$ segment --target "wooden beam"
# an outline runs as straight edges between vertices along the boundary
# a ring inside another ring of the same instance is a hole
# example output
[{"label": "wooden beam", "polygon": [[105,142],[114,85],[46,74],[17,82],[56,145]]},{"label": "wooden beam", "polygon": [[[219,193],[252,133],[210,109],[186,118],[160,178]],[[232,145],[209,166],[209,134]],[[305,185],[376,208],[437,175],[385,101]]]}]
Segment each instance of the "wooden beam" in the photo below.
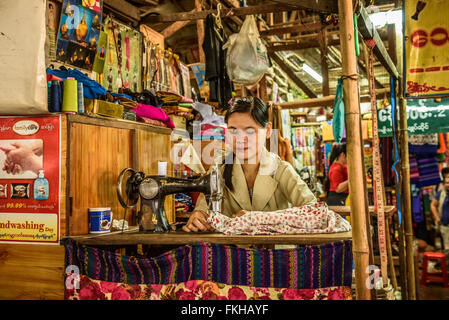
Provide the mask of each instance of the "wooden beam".
[{"label": "wooden beam", "polygon": [[334,13],[338,13],[338,10],[337,1],[333,0],[277,0],[277,2],[282,3],[287,3],[298,8],[312,10],[310,11],[319,12]]},{"label": "wooden beam", "polygon": [[[204,41],[204,32],[205,34],[204,25],[204,21],[202,20],[197,20],[196,22],[197,26],[198,42],[199,58],[199,62],[203,65],[206,61],[204,50],[203,51],[202,45]],[[201,0],[195,0],[195,5],[197,13],[201,13],[202,9]]]},{"label": "wooden beam", "polygon": [[[169,26],[164,29],[161,33],[165,38],[168,38],[178,31],[186,26],[191,23],[193,22],[188,20],[186,21],[178,21],[173,23]],[[196,8],[190,11],[191,12],[195,12],[199,9]]]},{"label": "wooden beam", "polygon": [[299,24],[294,26],[288,27],[277,28],[273,28],[269,30],[261,31],[260,34],[261,37],[265,37],[273,35],[278,35],[294,33],[298,33],[308,31],[315,31],[320,30],[323,26],[322,24],[318,22],[319,23]]},{"label": "wooden beam", "polygon": [[389,55],[385,47],[379,34],[373,25],[364,6],[360,4],[359,16],[357,21],[359,28],[359,30],[364,40],[368,40],[373,39],[376,44],[373,50],[373,52],[376,57],[390,74],[392,76],[396,79],[400,77],[397,69]]},{"label": "wooden beam", "polygon": [[287,75],[298,87],[302,89],[307,96],[311,98],[317,98],[317,96],[314,91],[310,88],[294,73],[292,69],[288,67],[286,63],[275,53],[271,53],[270,56]]},{"label": "wooden beam", "polygon": [[140,13],[138,8],[124,0],[104,0],[104,4],[105,8],[110,10],[112,11],[118,15],[123,17],[127,20],[141,21],[140,20]]},{"label": "wooden beam", "polygon": [[[270,53],[278,51],[286,51],[299,50],[312,48],[316,48],[320,46],[318,39],[318,38],[306,42],[302,42],[284,45],[275,45],[267,46],[267,51]],[[339,39],[329,39],[328,42],[328,46],[336,46],[340,44],[340,43]]]},{"label": "wooden beam", "polygon": [[[286,102],[277,105],[283,109],[311,108],[316,108],[320,107],[333,106],[335,98],[335,95],[324,96],[324,97],[308,99]],[[383,88],[385,89],[376,90],[376,99],[382,99],[385,93],[389,93],[389,88]],[[370,96],[360,96],[360,102],[370,102]]]},{"label": "wooden beam", "polygon": [[[286,11],[291,11],[296,8],[286,4],[266,4],[264,5],[250,6],[246,7],[234,8],[228,8],[221,10],[221,18],[229,18],[232,16],[243,16],[257,14],[261,14],[273,12]],[[148,16],[143,19],[141,23],[149,24],[154,23],[168,22],[172,22],[190,20],[198,20],[205,19],[208,14],[212,13],[217,15],[217,10],[211,10],[204,10],[200,12],[188,13],[190,12],[182,12],[166,14],[160,15]]]}]

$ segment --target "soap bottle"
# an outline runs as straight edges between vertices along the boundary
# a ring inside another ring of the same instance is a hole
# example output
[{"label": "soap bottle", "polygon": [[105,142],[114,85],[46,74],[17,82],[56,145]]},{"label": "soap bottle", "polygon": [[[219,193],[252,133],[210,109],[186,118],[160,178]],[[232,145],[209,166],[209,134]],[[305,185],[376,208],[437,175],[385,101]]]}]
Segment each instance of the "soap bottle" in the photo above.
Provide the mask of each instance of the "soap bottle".
[{"label": "soap bottle", "polygon": [[48,199],[49,195],[49,184],[48,180],[44,177],[44,170],[39,170],[39,174],[37,179],[35,180],[34,185],[34,198],[37,200],[44,200]]}]

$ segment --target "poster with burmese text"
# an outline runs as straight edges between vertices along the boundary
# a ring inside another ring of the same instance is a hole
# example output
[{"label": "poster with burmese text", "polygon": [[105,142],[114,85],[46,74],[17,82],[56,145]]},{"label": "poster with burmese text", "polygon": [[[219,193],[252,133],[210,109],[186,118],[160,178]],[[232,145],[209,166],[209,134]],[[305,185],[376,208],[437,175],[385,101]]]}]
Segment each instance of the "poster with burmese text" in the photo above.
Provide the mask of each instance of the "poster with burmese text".
[{"label": "poster with burmese text", "polygon": [[0,242],[14,243],[59,244],[60,232],[60,116],[43,116],[29,117],[25,116],[9,117],[0,117]]},{"label": "poster with burmese text", "polygon": [[404,88],[404,95],[407,97],[427,97],[449,95],[449,20],[446,15],[449,11],[449,1],[445,0],[408,0],[404,2],[404,23],[405,27],[404,36],[404,46],[405,50],[404,59],[404,73],[406,77]]}]

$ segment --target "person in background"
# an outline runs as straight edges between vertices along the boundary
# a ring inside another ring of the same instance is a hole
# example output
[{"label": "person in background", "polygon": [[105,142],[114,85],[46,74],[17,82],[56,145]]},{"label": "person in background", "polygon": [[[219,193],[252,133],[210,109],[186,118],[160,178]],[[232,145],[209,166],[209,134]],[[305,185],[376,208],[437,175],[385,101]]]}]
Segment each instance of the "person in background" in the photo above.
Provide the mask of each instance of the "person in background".
[{"label": "person in background", "polygon": [[349,192],[348,185],[348,174],[347,167],[346,148],[346,144],[344,143],[342,144],[335,144],[332,148],[331,154],[329,160],[329,164],[330,164],[328,176],[325,183],[325,189],[327,193],[326,201],[329,206],[344,206],[347,197]]}]

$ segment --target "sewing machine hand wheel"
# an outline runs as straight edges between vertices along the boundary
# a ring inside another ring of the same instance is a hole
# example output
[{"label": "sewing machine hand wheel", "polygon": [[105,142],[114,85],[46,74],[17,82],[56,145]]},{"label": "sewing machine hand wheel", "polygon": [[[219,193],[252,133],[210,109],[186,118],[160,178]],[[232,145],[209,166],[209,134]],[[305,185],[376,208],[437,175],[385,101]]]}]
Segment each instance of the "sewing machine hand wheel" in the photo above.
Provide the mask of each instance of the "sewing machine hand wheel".
[{"label": "sewing machine hand wheel", "polygon": [[120,174],[118,178],[117,189],[117,193],[118,199],[121,205],[126,209],[132,209],[137,205],[139,197],[138,187],[145,175],[141,172],[137,172],[133,169],[129,168],[125,168]]}]

